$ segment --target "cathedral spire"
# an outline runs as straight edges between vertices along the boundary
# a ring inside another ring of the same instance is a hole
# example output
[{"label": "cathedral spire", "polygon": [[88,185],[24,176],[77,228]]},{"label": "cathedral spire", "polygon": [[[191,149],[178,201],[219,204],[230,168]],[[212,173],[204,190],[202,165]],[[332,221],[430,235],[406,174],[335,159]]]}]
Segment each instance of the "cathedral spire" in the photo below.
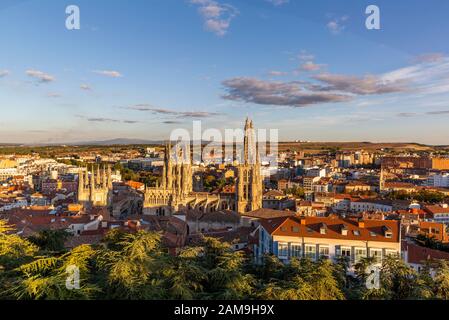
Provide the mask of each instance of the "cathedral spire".
[{"label": "cathedral spire", "polygon": [[111,167],[112,166],[108,165],[107,172],[107,185],[109,190],[112,190],[113,187],[112,182],[112,178]]},{"label": "cathedral spire", "polygon": [[100,186],[101,184],[101,178],[100,169],[100,165],[97,164],[97,166],[96,171],[97,169],[96,178],[96,185]]},{"label": "cathedral spire", "polygon": [[78,199],[80,199],[80,195],[82,195],[84,191],[84,169],[80,168],[79,168],[78,185]]},{"label": "cathedral spire", "polygon": [[105,165],[103,165],[102,172],[102,176],[101,180],[102,182],[102,186],[103,188],[107,188],[107,182],[106,169]]},{"label": "cathedral spire", "polygon": [[95,170],[94,165],[92,165],[91,170],[91,177],[90,182],[92,191],[95,190]]}]

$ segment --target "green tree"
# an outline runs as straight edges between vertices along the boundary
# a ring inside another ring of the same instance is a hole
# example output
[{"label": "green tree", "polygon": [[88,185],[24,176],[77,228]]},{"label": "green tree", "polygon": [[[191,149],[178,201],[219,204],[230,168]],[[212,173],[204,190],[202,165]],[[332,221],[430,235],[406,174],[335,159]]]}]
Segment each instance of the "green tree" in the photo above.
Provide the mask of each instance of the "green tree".
[{"label": "green tree", "polygon": [[445,300],[449,300],[449,265],[448,261],[444,260],[441,260],[437,262],[436,272],[435,273],[433,290],[436,298],[439,299]]},{"label": "green tree", "polygon": [[[95,284],[93,284],[91,277],[92,272],[91,268],[91,264],[97,252],[88,245],[84,245],[76,248],[70,252],[58,257],[41,257],[29,263],[23,265],[15,269],[16,275],[15,286],[9,291],[16,299],[50,300],[85,300],[94,298],[101,289]],[[69,273],[70,268],[77,268],[79,271],[79,288],[71,288],[67,286],[67,280],[71,273]]]},{"label": "green tree", "polygon": [[65,243],[67,239],[72,235],[65,230],[41,230],[37,235],[29,237],[29,241],[37,245],[43,250],[53,252],[61,252],[65,250]]},{"label": "green tree", "polygon": [[123,240],[113,246],[116,248],[108,248],[102,251],[98,260],[98,265],[102,273],[99,280],[105,288],[106,294],[105,298],[114,299],[159,299],[163,298],[165,294],[163,290],[163,279],[160,275],[161,271],[165,269],[165,254],[161,249],[161,236],[157,233],[152,233],[140,231],[134,234],[127,234],[123,236]]},{"label": "green tree", "polygon": [[255,282],[253,276],[244,270],[245,263],[245,259],[242,252],[234,252],[228,243],[224,243],[215,238],[204,238],[201,246],[202,254],[198,257],[199,265],[206,270],[207,280],[203,285],[205,289],[204,299],[245,299],[250,298],[253,292],[253,287]]}]

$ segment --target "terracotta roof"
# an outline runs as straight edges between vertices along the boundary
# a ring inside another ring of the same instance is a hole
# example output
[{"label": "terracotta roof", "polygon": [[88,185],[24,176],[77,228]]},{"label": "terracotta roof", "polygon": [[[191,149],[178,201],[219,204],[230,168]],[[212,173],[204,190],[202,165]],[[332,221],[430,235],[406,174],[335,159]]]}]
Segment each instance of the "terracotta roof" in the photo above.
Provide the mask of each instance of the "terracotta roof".
[{"label": "terracotta roof", "polygon": [[240,223],[240,215],[233,211],[229,210],[224,210],[212,212],[205,213],[199,210],[187,210],[181,214],[185,214],[187,221],[195,221],[218,222],[229,222]]},{"label": "terracotta roof", "polygon": [[[354,240],[391,242],[399,242],[400,236],[400,221],[363,220],[364,227],[360,227],[358,221],[353,219],[345,219],[333,217],[307,217],[303,218],[297,217],[280,217],[282,218],[268,219],[261,220],[261,224],[270,234],[279,236],[302,237],[324,238]],[[384,233],[386,227],[392,232],[392,238],[386,238]],[[321,234],[320,228],[324,223],[327,227],[326,234]],[[342,235],[341,228],[347,228],[347,235]]]},{"label": "terracotta roof", "polygon": [[262,208],[257,210],[240,214],[243,216],[254,218],[265,219],[294,216],[296,214],[295,213],[288,211],[283,211],[264,208]]},{"label": "terracotta roof", "polygon": [[283,192],[276,190],[271,190],[267,192],[262,196],[265,197],[283,197],[285,196]]},{"label": "terracotta roof", "polygon": [[424,247],[419,246],[415,244],[409,243],[404,243],[405,249],[407,252],[407,263],[420,264],[428,260],[449,260],[449,253]]},{"label": "terracotta roof", "polygon": [[432,214],[436,214],[445,213],[449,214],[449,206],[446,208],[445,208],[440,205],[429,205],[424,207],[424,210]]},{"label": "terracotta roof", "polygon": [[388,188],[406,188],[408,189],[415,188],[415,185],[411,183],[401,182],[385,182],[385,187]]}]

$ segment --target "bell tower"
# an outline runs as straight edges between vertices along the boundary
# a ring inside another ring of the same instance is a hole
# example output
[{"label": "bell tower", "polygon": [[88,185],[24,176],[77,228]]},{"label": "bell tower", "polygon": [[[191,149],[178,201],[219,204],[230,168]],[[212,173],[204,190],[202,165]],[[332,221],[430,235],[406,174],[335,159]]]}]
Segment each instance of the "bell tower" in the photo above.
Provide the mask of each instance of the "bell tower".
[{"label": "bell tower", "polygon": [[261,170],[260,157],[257,145],[255,132],[253,122],[247,118],[245,125],[243,153],[243,161],[238,165],[237,169],[238,173],[236,194],[237,210],[240,213],[244,213],[262,208],[262,198],[263,188],[261,176]]}]

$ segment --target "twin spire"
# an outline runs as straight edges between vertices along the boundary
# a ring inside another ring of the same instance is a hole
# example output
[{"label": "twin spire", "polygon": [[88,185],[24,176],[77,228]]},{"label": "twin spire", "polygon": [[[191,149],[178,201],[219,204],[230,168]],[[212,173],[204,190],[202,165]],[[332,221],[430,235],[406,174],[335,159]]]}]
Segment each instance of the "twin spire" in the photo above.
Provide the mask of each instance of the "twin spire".
[{"label": "twin spire", "polygon": [[84,190],[87,186],[93,189],[98,188],[105,188],[112,189],[112,177],[111,179],[112,174],[110,166],[102,166],[102,168],[98,165],[95,167],[93,164],[90,168],[91,175],[89,176],[88,168],[84,168],[80,170],[79,177],[79,189],[83,188]]}]

